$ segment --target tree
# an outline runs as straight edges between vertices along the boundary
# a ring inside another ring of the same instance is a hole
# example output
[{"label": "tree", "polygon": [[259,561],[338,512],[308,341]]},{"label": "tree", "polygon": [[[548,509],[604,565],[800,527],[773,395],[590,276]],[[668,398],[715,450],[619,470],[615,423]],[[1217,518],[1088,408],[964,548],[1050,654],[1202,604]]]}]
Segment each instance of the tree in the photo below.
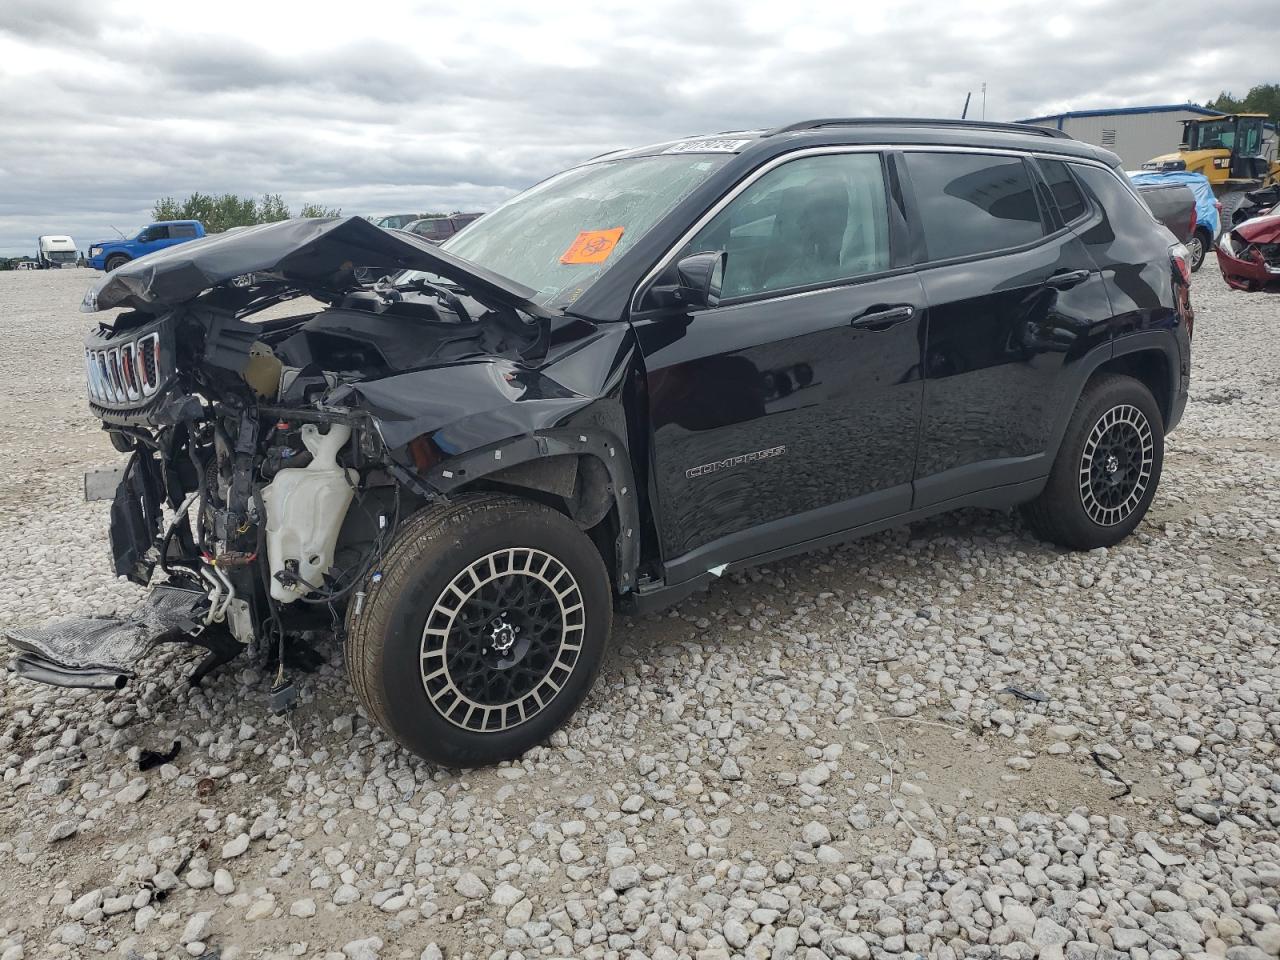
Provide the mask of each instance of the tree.
[{"label": "tree", "polygon": [[[172,197],[163,197],[153,205],[152,216],[155,221],[178,220],[200,220],[210,233],[218,233],[234,227],[288,220],[292,215],[281,194],[264,194],[259,201],[249,196],[237,196],[229,193],[218,196],[196,192],[180,201]],[[300,216],[341,216],[340,208],[328,209],[315,204],[306,204]]]},{"label": "tree", "polygon": [[341,217],[341,208],[328,208],[317,204],[309,203],[303,205],[299,214],[301,218],[318,218]]},{"label": "tree", "polygon": [[1215,99],[1208,102],[1205,106],[1227,113],[1247,112],[1252,113],[1264,113],[1272,120],[1280,120],[1280,83],[1270,83],[1253,86],[1242,99],[1237,99],[1229,92],[1223,91]]}]

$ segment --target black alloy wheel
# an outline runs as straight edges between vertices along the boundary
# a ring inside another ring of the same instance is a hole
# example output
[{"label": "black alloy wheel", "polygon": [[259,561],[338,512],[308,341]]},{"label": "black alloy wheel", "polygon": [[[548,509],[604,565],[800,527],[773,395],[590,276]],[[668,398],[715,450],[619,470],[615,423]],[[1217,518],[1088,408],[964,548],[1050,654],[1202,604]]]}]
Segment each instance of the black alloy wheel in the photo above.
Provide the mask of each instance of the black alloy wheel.
[{"label": "black alloy wheel", "polygon": [[1147,417],[1136,407],[1128,403],[1109,408],[1096,423],[1085,445],[1080,464],[1080,492],[1082,504],[1089,517],[1100,526],[1113,526],[1127,519],[1141,501],[1151,480],[1154,451],[1153,431]]}]

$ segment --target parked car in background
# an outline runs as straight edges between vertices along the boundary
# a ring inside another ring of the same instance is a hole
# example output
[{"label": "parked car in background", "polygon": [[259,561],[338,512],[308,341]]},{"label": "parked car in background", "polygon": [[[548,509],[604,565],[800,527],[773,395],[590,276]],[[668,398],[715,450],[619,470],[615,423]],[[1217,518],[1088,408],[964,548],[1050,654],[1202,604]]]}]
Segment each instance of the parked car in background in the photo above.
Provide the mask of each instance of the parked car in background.
[{"label": "parked car in background", "polygon": [[[1215,195],[1208,179],[1199,173],[1175,172],[1162,173],[1144,172],[1130,172],[1130,179],[1156,215],[1188,247],[1193,271],[1199,269],[1208,253],[1213,249],[1223,228],[1220,202]],[[1191,192],[1193,209],[1190,218],[1184,212],[1185,200],[1179,187]]]},{"label": "parked car in background", "polygon": [[88,265],[95,269],[109,272],[130,261],[150,253],[205,236],[205,226],[199,221],[189,220],[155,222],[143,228],[132,238],[97,242],[89,247]]},{"label": "parked car in background", "polygon": [[62,235],[43,235],[38,238],[37,263],[39,269],[51,269],[70,268],[78,266],[80,258],[75,242],[70,236]]},{"label": "parked car in background", "polygon": [[404,229],[407,225],[416,220],[421,219],[422,214],[414,213],[410,214],[384,215],[374,216],[369,218],[376,226],[388,229]]},{"label": "parked car in background", "polygon": [[1164,225],[1179,241],[1186,243],[1196,231],[1198,220],[1194,195],[1187,186],[1179,184],[1157,184],[1153,185],[1136,185],[1137,192],[1158,221]]},{"label": "parked car in background", "polygon": [[[1165,434],[1177,426],[1188,398],[1193,317],[1186,250],[1150,215],[1110,153],[1047,128],[942,120],[834,119],[661,143],[596,157],[512,199],[440,247],[360,218],[274,222],[191,252],[169,251],[100,279],[84,300],[89,309],[130,308],[95,325],[85,342],[90,410],[131,457],[116,490],[110,533],[115,571],[153,589],[147,611],[130,620],[79,620],[37,629],[5,628],[20,676],[55,684],[120,688],[158,642],[197,636],[217,665],[239,655],[265,658],[344,616],[345,664],[368,717],[419,756],[454,767],[508,760],[546,740],[586,698],[607,650],[613,609],[656,610],[733,571],[964,507],[1022,507],[1031,531],[1080,551],[1118,544],[1143,521],[1161,480]],[[360,290],[344,263],[397,272],[391,282]],[[294,315],[251,323],[253,312],[306,292]],[[240,290],[225,285],[253,269],[261,282]],[[291,691],[283,656],[273,697]],[[214,287],[218,309],[188,309]]]},{"label": "parked car in background", "polygon": [[444,217],[433,217],[418,219],[408,224],[404,229],[433,242],[440,243],[462,230],[466,225],[481,217],[482,213],[459,213]]},{"label": "parked car in background", "polygon": [[1269,212],[1239,224],[1222,237],[1217,248],[1218,261],[1225,281],[1234,288],[1248,292],[1269,291],[1280,291],[1280,203]]}]

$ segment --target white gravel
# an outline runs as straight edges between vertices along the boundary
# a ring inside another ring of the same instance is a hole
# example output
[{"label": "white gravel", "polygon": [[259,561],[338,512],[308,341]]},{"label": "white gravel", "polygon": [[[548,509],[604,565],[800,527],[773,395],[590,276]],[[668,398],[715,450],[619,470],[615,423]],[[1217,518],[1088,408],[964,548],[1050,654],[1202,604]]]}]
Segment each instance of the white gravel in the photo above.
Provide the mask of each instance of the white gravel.
[{"label": "white gravel", "polygon": [[[266,711],[267,676],[245,664],[224,670],[193,692],[181,682],[199,654],[177,647],[155,657],[155,674],[120,693],[65,692],[0,677],[0,959],[67,957],[519,958],[689,958],[966,957],[1166,960],[1202,956],[1250,960],[1280,955],[1280,298],[1229,292],[1209,263],[1197,277],[1193,398],[1182,426],[1171,438],[1162,486],[1149,519],[1125,545],[1069,555],[1032,540],[1012,515],[970,511],[730,578],[663,617],[617,621],[617,644],[588,703],[569,728],[519,763],[461,775],[438,770],[400,751],[357,713],[337,649],[306,683],[300,707],[287,721]],[[79,338],[93,319],[75,312],[89,272],[0,273],[0,448],[10,466],[0,499],[0,624],[93,612],[131,604],[138,592],[107,574],[105,504],[80,504],[80,473],[117,457],[84,407]],[[139,749],[165,750],[178,738],[182,749],[172,763],[140,774]],[[1017,698],[1008,688],[1044,694],[1043,702]]]}]

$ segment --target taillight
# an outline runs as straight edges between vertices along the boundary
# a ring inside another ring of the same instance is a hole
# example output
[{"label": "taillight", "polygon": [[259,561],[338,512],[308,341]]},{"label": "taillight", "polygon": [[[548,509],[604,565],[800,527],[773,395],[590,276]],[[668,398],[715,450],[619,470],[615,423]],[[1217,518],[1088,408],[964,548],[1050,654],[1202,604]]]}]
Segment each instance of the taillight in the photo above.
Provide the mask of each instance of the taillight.
[{"label": "taillight", "polygon": [[1181,279],[1181,284],[1175,283],[1174,295],[1176,300],[1178,314],[1186,324],[1188,339],[1193,335],[1194,314],[1190,301],[1191,271],[1190,254],[1186,246],[1179,242],[1170,246],[1169,251],[1171,260],[1174,268]]},{"label": "taillight", "polygon": [[1170,246],[1170,256],[1184,284],[1189,286],[1191,282],[1190,254],[1186,246],[1179,242]]},{"label": "taillight", "polygon": [[1191,209],[1188,236],[1191,236],[1195,230],[1198,222],[1197,211],[1194,204]]}]

